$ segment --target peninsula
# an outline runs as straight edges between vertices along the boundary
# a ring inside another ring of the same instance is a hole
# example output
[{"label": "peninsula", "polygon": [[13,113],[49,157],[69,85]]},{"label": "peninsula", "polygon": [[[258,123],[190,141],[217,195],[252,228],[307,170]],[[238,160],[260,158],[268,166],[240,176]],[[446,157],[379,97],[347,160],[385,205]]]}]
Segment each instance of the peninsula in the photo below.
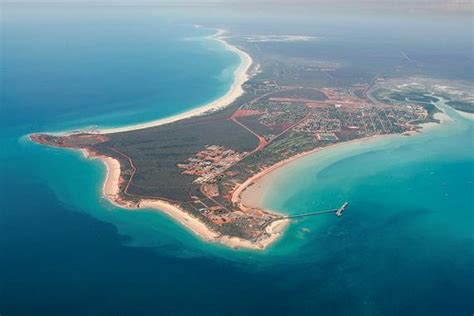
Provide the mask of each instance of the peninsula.
[{"label": "peninsula", "polygon": [[[386,134],[409,134],[418,131],[423,123],[436,122],[434,115],[439,111],[434,104],[440,99],[429,91],[405,85],[398,86],[388,77],[377,74],[369,80],[340,82],[330,85],[321,85],[307,75],[336,78],[335,71],[341,66],[334,63],[322,63],[309,60],[298,60],[272,56],[260,46],[272,42],[287,45],[300,41],[304,43],[318,39],[304,36],[284,37],[247,36],[225,37],[224,31],[219,30],[212,38],[240,56],[242,61],[235,73],[235,82],[227,94],[215,101],[191,111],[165,119],[123,128],[73,132],[60,135],[42,133],[30,135],[32,141],[52,146],[83,150],[90,158],[99,158],[106,164],[108,172],[103,191],[104,196],[118,206],[130,209],[153,208],[166,213],[204,239],[237,248],[264,249],[280,237],[290,221],[287,217],[246,203],[241,194],[258,179],[296,159],[335,144]],[[472,109],[471,96],[457,96],[448,92],[441,96],[458,107]]]}]

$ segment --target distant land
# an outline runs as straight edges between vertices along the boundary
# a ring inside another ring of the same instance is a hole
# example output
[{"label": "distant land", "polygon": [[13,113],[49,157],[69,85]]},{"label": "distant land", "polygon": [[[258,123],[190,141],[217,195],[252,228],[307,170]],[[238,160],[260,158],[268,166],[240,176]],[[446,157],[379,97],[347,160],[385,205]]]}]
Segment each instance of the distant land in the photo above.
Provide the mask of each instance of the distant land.
[{"label": "distant land", "polygon": [[[113,203],[129,209],[153,208],[165,212],[204,239],[237,248],[265,249],[280,237],[291,219],[287,216],[258,207],[243,198],[243,192],[251,190],[255,181],[299,158],[338,144],[394,134],[412,135],[421,131],[425,124],[439,124],[444,116],[437,104],[449,106],[469,116],[474,114],[474,97],[467,82],[443,80],[422,76],[398,69],[396,73],[381,72],[372,77],[342,76],[342,81],[336,78],[341,66],[337,63],[303,58],[290,58],[267,51],[263,45],[270,43],[301,44],[319,40],[315,37],[279,35],[245,35],[233,36],[219,30],[212,38],[240,56],[242,61],[235,73],[235,83],[224,97],[200,108],[166,119],[122,128],[76,131],[59,134],[37,133],[30,136],[33,141],[46,145],[83,150],[89,158],[99,158],[106,164],[108,171],[103,194]],[[401,58],[411,63],[409,56],[400,51]],[[334,201],[334,207],[338,208],[343,201]]]}]

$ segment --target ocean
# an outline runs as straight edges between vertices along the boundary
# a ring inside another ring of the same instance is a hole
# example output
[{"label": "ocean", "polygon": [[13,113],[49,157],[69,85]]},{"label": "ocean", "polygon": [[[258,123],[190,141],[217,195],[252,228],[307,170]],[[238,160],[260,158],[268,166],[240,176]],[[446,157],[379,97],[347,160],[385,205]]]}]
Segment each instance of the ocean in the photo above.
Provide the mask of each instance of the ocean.
[{"label": "ocean", "polygon": [[[309,157],[278,172],[269,193],[265,196],[264,206],[277,211],[296,214],[317,209],[333,208],[347,200],[351,204],[342,219],[331,215],[299,220],[291,225],[282,239],[266,251],[234,250],[204,242],[166,216],[155,211],[126,211],[115,207],[101,197],[105,168],[98,160],[86,160],[79,152],[46,147],[31,143],[26,136],[31,132],[68,130],[87,127],[114,127],[167,117],[204,104],[224,94],[232,83],[232,75],[240,58],[207,37],[213,30],[192,27],[192,17],[160,9],[94,7],[11,7],[5,8],[2,35],[1,130],[0,197],[2,204],[0,224],[0,314],[5,315],[105,315],[245,314],[326,315],[472,315],[474,287],[474,217],[473,185],[474,177],[473,122],[444,107],[451,121],[412,137],[394,136],[334,148]],[[446,76],[470,79],[465,70],[454,65]],[[344,38],[334,37],[323,50],[339,49]],[[230,20],[229,25],[238,29],[250,28],[240,20]],[[223,17],[208,19],[220,27]],[[453,46],[461,45],[458,37],[452,37]],[[447,55],[441,50],[436,53],[442,61]],[[434,47],[438,38],[424,40]],[[266,19],[261,30],[270,29]],[[447,71],[442,66],[432,72]]]}]

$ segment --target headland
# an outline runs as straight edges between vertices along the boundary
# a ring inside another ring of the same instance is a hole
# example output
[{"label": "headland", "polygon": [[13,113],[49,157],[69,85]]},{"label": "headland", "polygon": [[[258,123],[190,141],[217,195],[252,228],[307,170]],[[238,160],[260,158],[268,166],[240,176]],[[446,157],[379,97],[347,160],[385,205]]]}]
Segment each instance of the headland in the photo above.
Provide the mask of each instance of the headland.
[{"label": "headland", "polygon": [[[104,196],[116,205],[132,210],[150,208],[164,212],[203,239],[236,248],[265,249],[282,235],[290,219],[244,199],[242,194],[260,179],[267,177],[274,171],[302,158],[328,148],[355,142],[365,141],[386,135],[402,134],[408,136],[420,131],[423,124],[441,122],[435,115],[441,111],[435,105],[440,99],[430,91],[421,89],[419,84],[412,86],[390,81],[378,76],[368,82],[342,87],[323,87],[309,84],[304,86],[294,81],[294,72],[276,81],[270,76],[275,73],[284,74],[279,64],[264,65],[266,70],[256,76],[251,75],[252,57],[223,36],[224,31],[220,30],[211,37],[240,56],[241,62],[234,74],[234,84],[224,96],[206,105],[169,118],[126,127],[69,133],[59,135],[45,134],[31,134],[32,141],[47,145],[84,150],[90,158],[100,158],[108,168],[103,190]],[[450,106],[468,108],[470,99],[445,89],[442,96]],[[258,62],[265,62],[265,57],[259,51]],[[331,76],[326,64],[322,71]],[[298,65],[297,71],[306,72],[304,68]],[[334,201],[335,207],[342,201]],[[410,83],[417,79],[409,78]]]}]

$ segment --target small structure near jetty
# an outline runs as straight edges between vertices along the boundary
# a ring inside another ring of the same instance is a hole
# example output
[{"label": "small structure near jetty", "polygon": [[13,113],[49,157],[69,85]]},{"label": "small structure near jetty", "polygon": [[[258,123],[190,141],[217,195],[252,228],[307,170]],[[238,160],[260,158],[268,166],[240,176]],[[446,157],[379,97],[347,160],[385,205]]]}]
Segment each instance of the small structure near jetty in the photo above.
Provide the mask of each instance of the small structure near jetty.
[{"label": "small structure near jetty", "polygon": [[284,216],[283,219],[292,219],[296,218],[312,216],[325,214],[328,213],[334,213],[337,215],[335,216],[341,217],[347,208],[349,204],[348,202],[344,202],[338,209],[334,209],[322,211],[312,212],[294,215],[292,215]]}]

